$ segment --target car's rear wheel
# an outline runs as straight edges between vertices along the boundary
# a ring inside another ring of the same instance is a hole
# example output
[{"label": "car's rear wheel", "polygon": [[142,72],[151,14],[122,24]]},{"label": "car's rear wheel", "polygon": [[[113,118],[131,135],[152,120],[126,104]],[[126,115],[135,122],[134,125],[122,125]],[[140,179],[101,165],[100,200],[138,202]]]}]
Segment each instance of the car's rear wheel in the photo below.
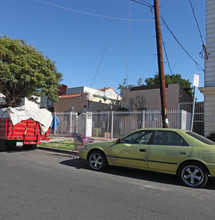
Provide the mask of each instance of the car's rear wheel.
[{"label": "car's rear wheel", "polygon": [[88,162],[90,167],[94,170],[100,171],[106,168],[107,166],[107,160],[103,152],[101,151],[96,151],[98,150],[91,152],[88,158]]},{"label": "car's rear wheel", "polygon": [[191,187],[196,188],[201,188],[205,186],[207,184],[208,180],[208,173],[206,169],[202,164],[194,162],[188,162],[190,163],[186,163],[181,166],[178,171],[178,177],[181,184]]}]

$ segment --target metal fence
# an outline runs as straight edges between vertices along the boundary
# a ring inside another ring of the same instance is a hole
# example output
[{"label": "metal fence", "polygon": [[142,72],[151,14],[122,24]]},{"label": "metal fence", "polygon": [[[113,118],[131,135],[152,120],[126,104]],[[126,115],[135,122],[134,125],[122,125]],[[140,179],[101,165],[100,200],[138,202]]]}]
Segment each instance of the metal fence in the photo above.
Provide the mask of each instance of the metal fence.
[{"label": "metal fence", "polygon": [[[111,111],[107,112],[89,112],[79,115],[73,112],[63,113],[54,113],[58,118],[60,122],[57,131],[54,132],[53,135],[66,136],[71,136],[75,133],[80,133],[86,136],[91,137],[97,137],[109,139],[112,139],[121,137],[128,133],[141,128],[151,128],[162,127],[162,120],[160,111],[150,111],[128,112],[118,112]],[[191,117],[190,113],[183,110],[168,110],[169,128],[175,128],[190,129],[190,125]]]},{"label": "metal fence", "polygon": [[[204,102],[195,102],[195,110],[193,126],[193,131],[202,135],[204,135]],[[194,103],[186,102],[184,103],[180,103],[179,106],[179,110],[184,110],[191,113],[192,112],[193,104]]]}]

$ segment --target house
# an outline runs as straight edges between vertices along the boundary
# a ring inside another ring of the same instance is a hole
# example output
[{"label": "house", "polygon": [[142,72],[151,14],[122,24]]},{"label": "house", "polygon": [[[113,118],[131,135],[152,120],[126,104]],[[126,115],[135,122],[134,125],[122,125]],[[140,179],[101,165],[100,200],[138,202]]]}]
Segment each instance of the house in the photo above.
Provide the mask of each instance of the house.
[{"label": "house", "polygon": [[[25,97],[26,98],[22,98],[22,100],[20,104],[20,106],[38,107],[41,108],[47,108],[48,110],[53,112],[54,108],[54,104],[47,96],[39,97],[35,97],[34,95],[34,99],[36,99],[37,103],[34,102]],[[68,87],[67,85],[61,84],[58,89],[58,95],[60,96],[64,94],[66,94],[66,90]],[[4,99],[4,95],[0,93],[0,108],[7,107],[9,107],[8,106]]]},{"label": "house", "polygon": [[[130,111],[145,110],[161,110],[160,88],[159,85],[152,85],[148,86],[139,86],[133,87],[129,89],[124,89],[122,90],[122,94],[121,107],[126,109]],[[192,97],[185,91],[180,87],[179,83],[175,83],[177,84],[168,84],[166,85],[167,107],[168,110],[177,110],[178,108],[178,104],[184,102],[192,102]]]},{"label": "house", "polygon": [[[36,103],[29,100],[30,99],[24,98],[23,98],[20,104],[20,106],[24,106],[35,107],[40,107],[40,105]],[[5,100],[4,97],[4,96],[1,92],[0,95],[0,108],[4,108],[9,106],[8,105]],[[37,99],[37,102],[40,103],[40,99],[41,100],[39,96]]]},{"label": "house", "polygon": [[6,107],[6,103],[4,99],[4,96],[1,92],[0,94],[0,108],[5,107]]},{"label": "house", "polygon": [[88,111],[108,111],[117,110],[119,106],[119,102],[121,98],[118,95],[116,91],[112,88],[95,89],[83,86],[80,87],[68,88],[65,95],[63,95],[59,97],[59,101],[54,103],[54,111],[57,112],[65,112],[74,111],[80,113]]},{"label": "house", "polygon": [[[43,96],[42,98],[41,96],[41,101],[40,108],[45,108],[52,112],[54,112],[54,102],[50,100],[47,96]],[[65,95],[67,90],[68,86],[64,84],[61,84],[58,89],[58,96],[60,96]]]},{"label": "house", "polygon": [[207,52],[207,54],[205,54],[205,68],[204,83],[204,87],[198,89],[204,94],[204,114],[205,136],[207,136],[211,134],[211,133],[215,133],[215,1],[213,0],[206,0],[206,48],[205,52]]}]

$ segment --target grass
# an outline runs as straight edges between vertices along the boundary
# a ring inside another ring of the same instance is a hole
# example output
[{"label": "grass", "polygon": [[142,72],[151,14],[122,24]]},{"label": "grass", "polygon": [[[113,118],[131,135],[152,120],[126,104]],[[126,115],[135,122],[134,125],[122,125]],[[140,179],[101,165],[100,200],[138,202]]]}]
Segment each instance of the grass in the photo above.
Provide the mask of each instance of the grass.
[{"label": "grass", "polygon": [[42,143],[41,146],[53,148],[68,150],[74,150],[75,148],[74,141],[72,140],[61,140],[63,141],[59,141],[44,143]]}]

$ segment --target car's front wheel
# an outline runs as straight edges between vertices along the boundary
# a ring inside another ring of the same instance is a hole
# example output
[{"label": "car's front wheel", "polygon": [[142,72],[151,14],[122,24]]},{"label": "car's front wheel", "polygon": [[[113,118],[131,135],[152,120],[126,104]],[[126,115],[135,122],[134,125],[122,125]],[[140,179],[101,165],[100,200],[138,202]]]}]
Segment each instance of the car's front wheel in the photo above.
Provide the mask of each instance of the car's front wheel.
[{"label": "car's front wheel", "polygon": [[190,163],[186,163],[181,166],[178,171],[178,177],[181,184],[191,187],[198,188],[202,188],[207,184],[208,180],[208,173],[204,166],[202,164],[193,162],[188,162]]},{"label": "car's front wheel", "polygon": [[94,170],[100,171],[101,170],[105,169],[107,166],[107,160],[103,152],[101,151],[94,151],[92,152],[91,152],[88,158],[88,162],[90,167]]}]

